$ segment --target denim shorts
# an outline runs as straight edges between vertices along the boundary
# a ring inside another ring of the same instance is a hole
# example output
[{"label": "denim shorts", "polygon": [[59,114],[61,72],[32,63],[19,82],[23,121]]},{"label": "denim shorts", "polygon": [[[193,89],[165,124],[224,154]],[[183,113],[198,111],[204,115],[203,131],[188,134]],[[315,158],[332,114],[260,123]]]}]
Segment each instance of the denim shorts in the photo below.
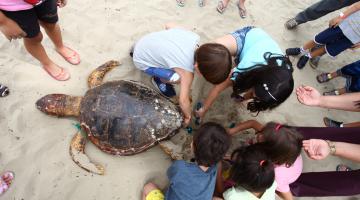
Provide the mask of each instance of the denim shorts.
[{"label": "denim shorts", "polygon": [[230,34],[235,38],[237,46],[237,50],[235,58],[235,64],[238,65],[240,61],[240,55],[244,46],[245,42],[245,38],[247,33],[253,28],[256,28],[253,26],[249,26],[242,28],[235,31],[231,33]]},{"label": "denim shorts", "polygon": [[360,90],[360,60],[356,61],[343,67],[337,71],[338,74],[346,78],[346,83],[345,87],[347,92],[359,92]]},{"label": "denim shorts", "polygon": [[331,56],[334,57],[339,54],[343,51],[353,46],[354,45],[343,33],[341,29],[338,26],[334,28],[330,27],[316,35],[314,39],[314,42],[321,45],[325,45],[326,52]]}]

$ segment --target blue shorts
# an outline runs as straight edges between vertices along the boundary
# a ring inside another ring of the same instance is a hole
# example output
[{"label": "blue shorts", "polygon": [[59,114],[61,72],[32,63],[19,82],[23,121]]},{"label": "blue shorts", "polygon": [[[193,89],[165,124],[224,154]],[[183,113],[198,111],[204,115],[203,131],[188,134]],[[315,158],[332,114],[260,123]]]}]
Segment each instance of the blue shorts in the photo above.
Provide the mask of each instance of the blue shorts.
[{"label": "blue shorts", "polygon": [[249,26],[242,28],[235,31],[230,34],[235,38],[237,45],[237,50],[235,58],[235,64],[238,65],[240,61],[240,55],[242,51],[245,41],[246,34],[253,28],[256,28],[253,26]]},{"label": "blue shorts", "polygon": [[331,56],[334,57],[339,54],[343,51],[353,46],[354,45],[343,33],[341,29],[338,26],[334,28],[331,27],[321,32],[315,36],[314,41],[316,43],[321,45],[325,45],[326,52]]},{"label": "blue shorts", "polygon": [[346,83],[345,87],[347,92],[359,92],[360,90],[360,60],[353,63],[347,65],[338,70],[337,73],[341,75],[346,78]]},{"label": "blue shorts", "polygon": [[149,75],[154,76],[165,80],[170,81],[174,74],[176,74],[176,72],[175,71],[171,69],[159,68],[154,67],[151,67],[147,68],[144,72]]}]

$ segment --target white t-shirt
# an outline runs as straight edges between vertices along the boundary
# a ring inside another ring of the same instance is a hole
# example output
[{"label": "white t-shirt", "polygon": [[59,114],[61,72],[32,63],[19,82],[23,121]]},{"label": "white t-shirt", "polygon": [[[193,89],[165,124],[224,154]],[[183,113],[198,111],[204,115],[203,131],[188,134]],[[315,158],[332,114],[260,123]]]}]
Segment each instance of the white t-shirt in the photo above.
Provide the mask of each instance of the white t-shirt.
[{"label": "white t-shirt", "polygon": [[148,34],[143,37],[136,43],[133,54],[133,59],[135,66],[141,70],[145,70],[150,67],[164,68],[168,69],[175,68],[180,68],[190,72],[194,72],[194,53],[198,45],[200,38],[196,33],[186,30],[178,28],[172,28],[174,29],[165,30]]},{"label": "white t-shirt", "polygon": [[234,187],[230,188],[223,193],[223,196],[225,200],[268,200],[275,200],[275,190],[277,186],[276,182],[274,181],[271,187],[266,190],[261,197],[261,198],[256,197],[255,195],[241,187]]}]

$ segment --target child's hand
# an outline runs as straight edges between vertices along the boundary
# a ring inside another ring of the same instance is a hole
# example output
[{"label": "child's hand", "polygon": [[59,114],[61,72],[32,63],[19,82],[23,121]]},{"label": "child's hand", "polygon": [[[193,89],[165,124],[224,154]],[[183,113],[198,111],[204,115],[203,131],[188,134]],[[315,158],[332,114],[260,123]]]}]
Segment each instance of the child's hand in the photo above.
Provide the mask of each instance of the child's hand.
[{"label": "child's hand", "polygon": [[57,4],[60,8],[64,7],[67,3],[67,0],[57,0]]},{"label": "child's hand", "polygon": [[334,28],[338,26],[343,20],[341,17],[336,17],[334,18],[329,21],[329,27],[333,27]]},{"label": "child's hand", "polygon": [[26,36],[26,34],[20,27],[16,22],[8,18],[6,18],[0,25],[0,31],[4,34],[6,38],[10,41],[14,39],[20,39]]}]

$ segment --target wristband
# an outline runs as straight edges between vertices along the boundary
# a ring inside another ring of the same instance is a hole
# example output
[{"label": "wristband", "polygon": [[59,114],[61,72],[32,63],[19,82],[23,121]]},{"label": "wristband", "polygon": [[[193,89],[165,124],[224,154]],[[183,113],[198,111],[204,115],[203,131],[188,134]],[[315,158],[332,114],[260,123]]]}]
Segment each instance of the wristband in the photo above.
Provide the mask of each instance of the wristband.
[{"label": "wristband", "polygon": [[341,13],[340,11],[339,16],[341,19],[345,19],[346,17],[344,13],[342,11]]},{"label": "wristband", "polygon": [[328,140],[326,140],[326,141],[328,145],[330,150],[330,154],[333,155],[336,153],[336,148],[335,143],[332,142]]}]

